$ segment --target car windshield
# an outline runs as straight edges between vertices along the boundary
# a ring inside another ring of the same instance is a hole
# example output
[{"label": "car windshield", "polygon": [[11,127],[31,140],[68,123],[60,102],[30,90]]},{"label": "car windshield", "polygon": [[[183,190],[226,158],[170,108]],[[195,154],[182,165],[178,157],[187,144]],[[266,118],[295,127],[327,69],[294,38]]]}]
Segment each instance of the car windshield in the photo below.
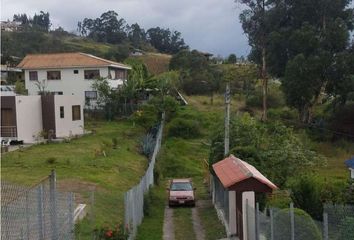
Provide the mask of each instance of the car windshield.
[{"label": "car windshield", "polygon": [[190,183],[186,182],[176,182],[171,184],[171,191],[192,191],[193,188],[192,187]]}]

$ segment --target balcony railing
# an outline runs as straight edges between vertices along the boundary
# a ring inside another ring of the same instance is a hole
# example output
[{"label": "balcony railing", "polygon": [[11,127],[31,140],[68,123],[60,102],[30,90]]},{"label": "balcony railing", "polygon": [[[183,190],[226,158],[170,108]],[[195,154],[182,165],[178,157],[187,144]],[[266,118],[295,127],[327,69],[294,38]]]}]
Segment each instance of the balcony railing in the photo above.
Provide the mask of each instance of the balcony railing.
[{"label": "balcony railing", "polygon": [[1,126],[1,134],[0,132],[1,137],[17,137],[17,127],[15,126]]}]

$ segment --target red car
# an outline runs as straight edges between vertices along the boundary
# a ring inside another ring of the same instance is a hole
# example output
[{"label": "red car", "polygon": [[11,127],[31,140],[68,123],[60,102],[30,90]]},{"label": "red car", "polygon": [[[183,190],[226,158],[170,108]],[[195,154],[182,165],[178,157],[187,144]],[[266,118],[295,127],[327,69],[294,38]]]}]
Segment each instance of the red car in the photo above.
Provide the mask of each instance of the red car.
[{"label": "red car", "polygon": [[196,188],[194,188],[190,179],[173,179],[170,183],[170,187],[168,188],[169,192],[168,198],[169,206],[186,205],[191,206],[195,206],[195,192]]}]

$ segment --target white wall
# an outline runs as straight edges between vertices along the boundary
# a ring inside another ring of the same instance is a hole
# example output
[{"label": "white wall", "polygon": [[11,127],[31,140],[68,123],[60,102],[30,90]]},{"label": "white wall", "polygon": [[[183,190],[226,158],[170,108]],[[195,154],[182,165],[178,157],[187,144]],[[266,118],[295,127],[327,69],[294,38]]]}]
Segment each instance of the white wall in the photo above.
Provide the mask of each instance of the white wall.
[{"label": "white wall", "polygon": [[256,240],[256,236],[255,232],[256,232],[255,211],[255,193],[252,191],[242,192],[242,202],[243,222],[243,235],[244,239],[251,240]]},{"label": "white wall", "polygon": [[[84,130],[84,122],[83,105],[81,101],[78,97],[74,96],[55,95],[54,98],[55,117],[56,133],[56,137],[61,138],[70,136],[70,134],[75,135],[83,134]],[[73,121],[72,118],[72,105],[81,105],[81,119]],[[60,106],[64,106],[64,118],[60,118]]]},{"label": "white wall", "polygon": [[36,142],[36,136],[43,130],[42,119],[42,115],[41,96],[15,96],[16,104],[16,112],[17,124],[18,140],[22,140],[26,143],[32,143]]},{"label": "white wall", "polygon": [[[29,81],[29,71],[38,71],[38,81],[46,80],[47,85],[46,90],[52,92],[63,92],[63,95],[73,95],[79,98],[82,104],[85,105],[85,91],[92,91],[92,85],[95,80],[84,80],[84,70],[89,70],[100,69],[100,76],[104,78],[108,77],[108,67],[103,67],[99,68],[77,68],[55,69],[48,69],[40,70],[36,69],[30,70],[25,70],[25,85],[28,90],[29,95],[37,95],[39,90],[35,83],[37,81]],[[47,80],[47,71],[61,71],[61,80]],[[110,85],[116,85],[122,82],[121,80],[109,80]],[[74,74],[73,70],[79,70],[78,74]],[[111,76],[114,77],[114,75]]]}]

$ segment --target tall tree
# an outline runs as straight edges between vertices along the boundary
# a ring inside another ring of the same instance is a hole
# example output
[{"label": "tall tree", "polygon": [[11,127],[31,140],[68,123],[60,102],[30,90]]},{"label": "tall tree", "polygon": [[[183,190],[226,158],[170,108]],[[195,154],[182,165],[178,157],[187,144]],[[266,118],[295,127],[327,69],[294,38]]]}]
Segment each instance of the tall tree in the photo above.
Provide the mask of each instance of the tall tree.
[{"label": "tall tree", "polygon": [[227,61],[228,63],[235,64],[237,62],[237,58],[235,54],[230,54]]},{"label": "tall tree", "polygon": [[262,120],[265,121],[267,120],[267,94],[268,84],[267,63],[266,59],[267,49],[267,43],[269,35],[270,30],[267,24],[267,15],[270,5],[270,0],[235,0],[235,1],[243,4],[248,7],[240,14],[240,18],[244,32],[245,32],[248,38],[249,43],[252,48],[252,52],[253,60],[257,63],[261,65],[260,75],[262,80],[263,98],[263,107]]},{"label": "tall tree", "polygon": [[328,95],[342,95],[341,102],[345,101],[347,93],[343,88],[350,89],[351,76],[351,54],[348,48],[349,44],[349,31],[353,29],[353,9],[347,7],[351,0],[278,0],[273,2],[272,7],[269,11],[267,20],[268,24],[272,26],[272,30],[269,36],[267,58],[270,73],[281,78],[286,99],[289,105],[296,108],[299,112],[300,121],[308,123],[312,121],[313,113],[313,107],[322,101],[323,96]]}]

